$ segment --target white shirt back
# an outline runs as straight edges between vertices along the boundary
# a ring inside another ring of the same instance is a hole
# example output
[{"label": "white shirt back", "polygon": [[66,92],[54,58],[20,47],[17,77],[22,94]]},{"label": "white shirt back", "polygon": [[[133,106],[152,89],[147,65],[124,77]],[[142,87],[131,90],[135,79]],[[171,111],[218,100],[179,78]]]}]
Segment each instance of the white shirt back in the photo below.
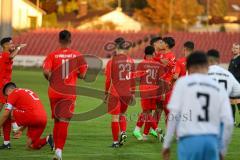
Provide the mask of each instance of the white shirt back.
[{"label": "white shirt back", "polygon": [[172,117],[169,114],[169,119],[171,122],[171,118],[178,118],[181,116],[181,120],[178,120],[177,129],[177,136],[181,137],[193,135],[197,135],[210,134],[219,135],[220,125],[221,122],[233,122],[230,104],[228,96],[225,90],[215,81],[207,75],[199,74],[193,74],[186,77],[180,78],[177,82],[174,88],[173,93],[168,106],[170,112],[179,115],[178,117]]},{"label": "white shirt back", "polygon": [[227,70],[221,67],[216,65],[213,65],[209,67],[208,75],[212,77],[215,80],[223,87],[226,89],[229,96],[232,97],[240,96],[240,84],[238,82],[231,73]]}]

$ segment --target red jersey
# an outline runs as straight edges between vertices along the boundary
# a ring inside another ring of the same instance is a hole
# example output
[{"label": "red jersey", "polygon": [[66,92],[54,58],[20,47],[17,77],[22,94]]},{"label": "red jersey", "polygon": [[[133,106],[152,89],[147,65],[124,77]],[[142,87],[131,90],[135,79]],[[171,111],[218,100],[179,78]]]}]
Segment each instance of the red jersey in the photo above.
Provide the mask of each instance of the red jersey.
[{"label": "red jersey", "polygon": [[159,64],[164,64],[160,61],[163,59],[167,60],[168,61],[167,65],[163,65],[165,66],[165,72],[164,79],[170,83],[171,83],[174,73],[174,68],[176,64],[176,58],[174,54],[175,53],[169,52],[167,53],[161,55],[163,56],[158,57],[154,57],[154,61],[155,60],[159,62],[161,63]]},{"label": "red jersey", "polygon": [[133,59],[127,55],[122,54],[118,54],[118,55],[112,57],[112,59],[108,61],[108,62],[105,69],[105,74],[106,78],[105,83],[105,93],[109,92],[117,96],[125,96],[130,94],[134,92],[135,88],[135,81],[133,77],[132,76],[133,71],[134,73],[135,68]]},{"label": "red jersey", "polygon": [[0,87],[11,81],[12,73],[12,68],[13,62],[11,58],[10,57],[10,53],[8,52],[2,52],[0,55],[0,69],[1,67],[0,72]]},{"label": "red jersey", "polygon": [[13,109],[21,110],[21,111],[25,112],[38,113],[44,111],[45,113],[44,107],[39,98],[33,91],[27,89],[17,88],[19,89],[15,89],[8,97],[7,102],[8,104],[6,109],[12,110]]},{"label": "red jersey", "polygon": [[155,55],[155,57],[159,58],[157,59],[162,59],[164,54],[160,52],[156,52]]},{"label": "red jersey", "polygon": [[185,76],[186,74],[186,59],[187,58],[183,57],[179,59],[178,59],[176,63],[175,69],[174,73],[175,71],[175,74],[179,75],[179,77]]},{"label": "red jersey", "polygon": [[[54,98],[65,96],[73,98],[76,98],[76,84],[79,74],[84,74],[87,70],[87,64],[84,59],[84,58],[80,52],[66,48],[64,49],[59,49],[49,54],[44,61],[43,65],[43,69],[51,72],[52,73],[50,81],[49,91],[49,97]],[[70,88],[68,87],[71,86]]]},{"label": "red jersey", "polygon": [[140,77],[140,84],[139,88],[141,95],[142,98],[151,97],[156,97],[157,95],[157,91],[159,87],[159,81],[164,72],[164,70],[163,66],[159,63],[155,61],[152,59],[147,59],[140,62],[137,68],[137,71],[145,71],[143,72],[147,73]]}]

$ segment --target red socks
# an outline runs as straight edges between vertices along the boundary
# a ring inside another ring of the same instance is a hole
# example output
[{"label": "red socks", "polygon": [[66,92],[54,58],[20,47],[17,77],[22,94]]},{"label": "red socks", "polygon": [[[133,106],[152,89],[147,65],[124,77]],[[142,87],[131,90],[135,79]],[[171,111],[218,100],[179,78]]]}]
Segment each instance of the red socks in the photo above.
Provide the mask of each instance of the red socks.
[{"label": "red socks", "polygon": [[112,132],[113,140],[114,142],[118,141],[119,131],[119,122],[112,122],[111,124]]},{"label": "red socks", "polygon": [[56,150],[57,148],[63,150],[67,137],[68,131],[69,122],[63,122],[59,121],[61,122],[55,122],[53,132],[53,136]]},{"label": "red socks", "polygon": [[153,116],[157,124],[159,124],[160,119],[161,117],[161,113],[155,111]]},{"label": "red socks", "polygon": [[126,118],[124,115],[121,115],[120,118],[120,122],[119,123],[121,132],[126,132],[127,123]]},{"label": "red socks", "polygon": [[58,144],[57,140],[58,142],[58,129],[59,127],[58,126],[59,122],[54,122],[53,135],[54,145]]},{"label": "red socks", "polygon": [[150,130],[151,126],[150,122],[146,121],[145,124],[144,130],[143,133],[144,135],[148,135]]},{"label": "red socks", "polygon": [[67,122],[60,122],[59,125],[59,131],[58,136],[59,142],[58,140],[59,144],[60,145],[56,145],[56,148],[62,149],[63,150],[65,143],[67,138],[68,130],[69,123]]},{"label": "red socks", "polygon": [[156,121],[150,113],[148,116],[147,114],[147,120],[145,122],[144,134],[147,135],[148,135],[150,128],[154,129],[155,131],[158,127],[158,126],[156,122]]},{"label": "red socks", "polygon": [[11,126],[11,121],[12,120],[8,119],[4,122],[3,127],[4,142],[5,141],[10,141]]},{"label": "red socks", "polygon": [[32,143],[31,147],[34,149],[40,149],[45,145],[47,144],[46,138],[41,138],[43,139],[39,139]]},{"label": "red socks", "polygon": [[144,124],[145,118],[143,113],[141,113],[138,118],[137,125],[136,123],[137,127],[142,128],[143,124]]}]

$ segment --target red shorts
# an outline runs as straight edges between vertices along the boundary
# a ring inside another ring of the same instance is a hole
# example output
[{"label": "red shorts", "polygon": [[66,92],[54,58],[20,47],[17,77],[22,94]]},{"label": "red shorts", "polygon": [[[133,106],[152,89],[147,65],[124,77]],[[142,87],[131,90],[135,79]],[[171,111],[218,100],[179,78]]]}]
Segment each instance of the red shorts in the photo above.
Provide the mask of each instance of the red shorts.
[{"label": "red shorts", "polygon": [[155,110],[156,109],[156,105],[157,99],[155,98],[150,98],[148,99],[141,99],[141,103],[142,109],[143,111],[150,110]]},{"label": "red shorts", "polygon": [[128,104],[130,103],[128,103],[130,99],[125,97],[113,96],[115,95],[109,94],[108,101],[108,113],[114,115],[119,115],[121,113],[125,113],[128,107]]},{"label": "red shorts", "polygon": [[74,112],[76,99],[74,98],[67,98],[69,99],[63,98],[49,98],[50,100],[51,109],[52,113],[52,118],[58,118],[71,119],[73,115]]},{"label": "red shorts", "polygon": [[6,102],[7,101],[6,96],[3,95],[3,87],[0,87],[0,103],[5,104]]},{"label": "red shorts", "polygon": [[29,113],[30,112],[26,112],[19,110],[13,110],[13,116],[15,119],[16,123],[20,126],[28,127],[27,128],[27,135],[33,142],[41,137],[41,136],[44,131],[46,127],[47,121],[47,116],[45,111],[40,111],[35,114]]}]

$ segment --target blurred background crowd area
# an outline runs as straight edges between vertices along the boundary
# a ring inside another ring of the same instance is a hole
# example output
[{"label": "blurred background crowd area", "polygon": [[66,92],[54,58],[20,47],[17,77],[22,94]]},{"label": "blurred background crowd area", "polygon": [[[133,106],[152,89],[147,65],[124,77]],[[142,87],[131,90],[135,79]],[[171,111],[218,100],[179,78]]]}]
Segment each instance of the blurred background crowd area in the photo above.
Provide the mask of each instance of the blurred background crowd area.
[{"label": "blurred background crowd area", "polygon": [[[80,51],[85,54],[91,54],[103,58],[110,58],[111,52],[104,51],[104,46],[120,35],[133,43],[130,51],[133,57],[138,59],[143,57],[143,48],[148,45],[151,37],[159,35],[162,36],[173,36],[177,42],[174,51],[177,57],[182,57],[182,45],[185,41],[190,40],[194,41],[196,45],[196,49],[207,50],[213,48],[217,49],[222,53],[221,62],[227,62],[232,58],[231,50],[232,44],[240,41],[240,0],[0,0],[0,37],[9,36],[13,36],[15,43],[26,43],[29,45],[21,51],[20,55],[44,56],[58,47],[58,43],[57,38],[59,30],[66,28],[73,32],[73,42],[72,47]],[[24,58],[25,61],[29,63],[28,59]]]}]

